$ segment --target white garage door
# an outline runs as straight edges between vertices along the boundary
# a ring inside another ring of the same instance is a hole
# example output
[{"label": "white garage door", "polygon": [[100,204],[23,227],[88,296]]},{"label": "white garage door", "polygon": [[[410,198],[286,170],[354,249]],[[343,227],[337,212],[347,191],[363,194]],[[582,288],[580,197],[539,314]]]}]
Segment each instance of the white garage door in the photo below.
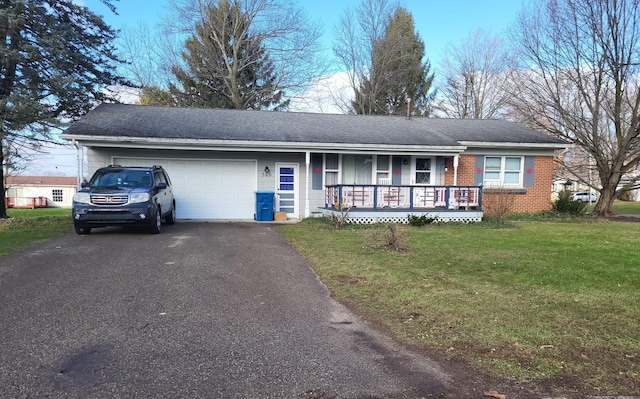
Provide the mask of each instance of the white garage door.
[{"label": "white garage door", "polygon": [[114,158],[114,164],[130,166],[140,166],[161,165],[168,173],[173,184],[176,203],[177,219],[253,219],[255,211],[256,171],[256,161],[238,160],[190,160],[135,158]]}]

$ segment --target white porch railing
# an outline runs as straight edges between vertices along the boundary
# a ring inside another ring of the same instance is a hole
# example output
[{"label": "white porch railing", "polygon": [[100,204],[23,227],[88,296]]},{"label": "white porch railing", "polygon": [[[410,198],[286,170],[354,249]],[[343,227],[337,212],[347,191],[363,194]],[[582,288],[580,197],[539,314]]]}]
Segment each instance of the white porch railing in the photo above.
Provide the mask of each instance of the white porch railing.
[{"label": "white porch railing", "polygon": [[326,208],[339,210],[347,208],[352,209],[391,210],[389,209],[410,210],[439,209],[448,210],[481,210],[482,200],[482,191],[480,186],[425,186],[381,185],[355,185],[342,184],[326,186],[326,199],[325,204]]}]

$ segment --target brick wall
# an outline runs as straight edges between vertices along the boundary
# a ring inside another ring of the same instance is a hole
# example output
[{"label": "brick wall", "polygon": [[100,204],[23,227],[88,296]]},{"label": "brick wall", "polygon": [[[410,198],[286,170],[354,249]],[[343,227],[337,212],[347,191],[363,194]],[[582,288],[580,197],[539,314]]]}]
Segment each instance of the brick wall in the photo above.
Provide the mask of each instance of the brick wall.
[{"label": "brick wall", "polygon": [[550,209],[551,193],[551,188],[553,177],[553,156],[536,156],[534,160],[534,178],[532,187],[527,187],[527,193],[517,196],[514,206],[513,212],[536,212]]},{"label": "brick wall", "polygon": [[[553,177],[553,156],[536,156],[534,159],[534,169],[533,186],[526,188],[526,193],[516,194],[513,206],[513,212],[536,212],[550,209],[550,202],[551,188]],[[457,185],[474,185],[475,159],[475,155],[467,155],[459,156],[458,177]],[[453,162],[453,157],[446,159],[445,166],[448,170],[445,174],[445,185],[453,185],[453,177],[454,173]]]}]

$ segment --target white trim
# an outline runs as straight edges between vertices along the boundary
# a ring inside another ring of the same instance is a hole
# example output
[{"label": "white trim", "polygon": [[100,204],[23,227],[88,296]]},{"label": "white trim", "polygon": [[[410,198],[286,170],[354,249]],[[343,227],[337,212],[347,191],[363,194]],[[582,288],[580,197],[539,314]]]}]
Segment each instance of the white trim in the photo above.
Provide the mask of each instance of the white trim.
[{"label": "white trim", "polygon": [[300,186],[300,167],[299,163],[293,162],[276,162],[275,165],[276,170],[275,171],[276,183],[275,191],[277,195],[276,202],[277,200],[276,209],[279,210],[280,202],[279,204],[280,198],[279,197],[280,193],[279,186],[280,168],[286,167],[292,167],[294,170],[294,179],[293,186],[294,186],[292,191],[294,196],[294,213],[287,213],[287,216],[297,219],[299,218],[299,206],[300,192],[299,194]]},{"label": "white trim", "polygon": [[[501,187],[508,188],[524,188],[524,171],[525,157],[517,155],[505,155],[501,156],[493,155],[489,155],[484,157],[483,169],[483,186],[489,188]],[[518,172],[519,182],[514,184],[515,183],[508,184],[504,182],[506,170],[506,158],[516,158],[520,159],[520,168]],[[495,181],[487,182],[486,177],[487,170],[486,161],[488,157],[493,158],[500,158],[499,181],[497,182]]]},{"label": "white trim", "polygon": [[565,149],[574,147],[574,145],[569,143],[565,144],[557,143],[538,143],[516,142],[511,143],[509,142],[491,142],[469,141],[457,141],[462,145],[467,147],[498,148],[525,148],[548,149]]},{"label": "white trim", "polygon": [[310,173],[311,154],[308,150],[305,155],[306,176],[305,183],[305,202],[304,217],[306,218],[310,216],[310,184],[312,177]]},{"label": "white trim", "polygon": [[436,153],[443,155],[450,155],[460,153],[465,150],[465,146],[437,146],[415,145],[332,143],[265,141],[219,140],[186,139],[176,138],[167,139],[159,138],[113,137],[82,135],[65,136],[63,133],[62,139],[75,139],[87,146],[156,149],[191,149],[212,150],[221,149],[227,151],[245,151],[249,150],[257,152],[322,152],[322,151],[339,153],[372,153],[386,155],[418,154],[423,152]]}]

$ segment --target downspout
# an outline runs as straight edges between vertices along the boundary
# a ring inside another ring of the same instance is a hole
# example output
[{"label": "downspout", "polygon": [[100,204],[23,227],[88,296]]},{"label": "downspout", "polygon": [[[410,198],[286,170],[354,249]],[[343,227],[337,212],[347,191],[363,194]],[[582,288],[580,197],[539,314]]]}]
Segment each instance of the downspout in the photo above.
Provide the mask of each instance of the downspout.
[{"label": "downspout", "polygon": [[453,161],[454,172],[454,176],[453,185],[456,186],[457,186],[458,169],[459,163],[459,155],[455,155]]},{"label": "downspout", "polygon": [[304,217],[307,218],[310,216],[310,202],[309,198],[310,192],[310,188],[309,186],[311,178],[310,175],[310,153],[308,150],[305,155],[306,173],[305,196],[305,202]]}]

